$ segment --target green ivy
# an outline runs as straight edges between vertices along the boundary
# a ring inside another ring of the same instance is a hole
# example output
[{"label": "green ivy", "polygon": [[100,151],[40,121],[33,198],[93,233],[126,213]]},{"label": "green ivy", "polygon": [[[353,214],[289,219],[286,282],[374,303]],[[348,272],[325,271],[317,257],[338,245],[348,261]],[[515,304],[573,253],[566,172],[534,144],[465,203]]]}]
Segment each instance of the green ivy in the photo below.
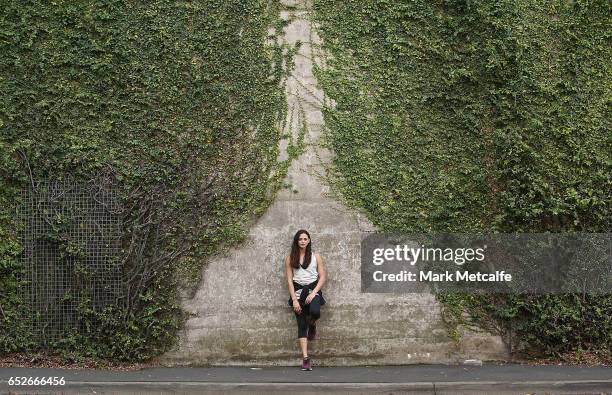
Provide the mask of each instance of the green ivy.
[{"label": "green ivy", "polygon": [[[166,264],[156,269],[134,296],[132,307],[94,312],[82,299],[86,330],[68,333],[53,349],[78,355],[128,360],[145,359],[167,350],[176,339],[176,331],[184,318],[177,304],[177,283],[194,285],[203,263],[212,254],[243,240],[253,219],[264,212],[273,199],[297,151],[279,163],[279,145],[286,108],[284,89],[288,61],[295,49],[284,47],[277,38],[286,22],[280,19],[278,0],[157,1],[142,3],[119,0],[69,1],[8,1],[4,2],[0,23],[0,173],[0,326],[0,351],[23,351],[42,347],[30,335],[27,320],[31,315],[20,300],[16,278],[20,269],[17,257],[20,252],[19,224],[15,215],[21,191],[37,179],[87,179],[100,174],[113,178],[118,186],[123,210],[123,256],[127,270],[161,259]],[[60,240],[68,253],[76,248],[67,240]],[[138,256],[133,251],[134,240],[144,246]]]},{"label": "green ivy", "polygon": [[[609,33],[611,4],[603,1],[503,1],[465,0],[405,1],[384,0],[349,2],[315,0],[313,17],[320,29],[327,67],[314,70],[331,104],[324,109],[327,145],[336,153],[330,169],[331,183],[349,205],[361,209],[380,230],[392,232],[607,232],[611,231],[612,139],[610,132],[610,106],[612,53]],[[610,350],[610,314],[611,298],[568,295],[538,297],[470,296],[437,295],[446,306],[448,320],[460,321],[466,309],[482,327],[494,327],[517,340],[517,349],[553,354],[581,348]]]}]

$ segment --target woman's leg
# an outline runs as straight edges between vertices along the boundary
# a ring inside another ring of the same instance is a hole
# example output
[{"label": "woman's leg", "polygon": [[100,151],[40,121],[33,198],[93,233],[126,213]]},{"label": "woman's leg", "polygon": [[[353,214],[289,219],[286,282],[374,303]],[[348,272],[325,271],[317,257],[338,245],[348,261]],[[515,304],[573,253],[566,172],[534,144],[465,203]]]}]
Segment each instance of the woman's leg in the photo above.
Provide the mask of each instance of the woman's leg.
[{"label": "woman's leg", "polygon": [[309,310],[308,331],[308,335],[307,340],[316,340],[316,322],[320,317],[320,307],[321,309],[320,300],[320,296],[317,294],[309,304]]},{"label": "woman's leg", "polygon": [[307,344],[308,322],[308,309],[307,304],[306,306],[302,306],[302,310],[300,314],[295,314],[298,327],[298,339],[300,348],[305,359],[308,355],[307,350]]},{"label": "woman's leg", "polygon": [[308,309],[311,322],[313,323],[320,318],[320,311],[321,307],[320,302],[320,295],[316,295],[310,303]]},{"label": "woman's leg", "polygon": [[298,339],[300,348],[302,353],[303,357],[304,358],[308,357],[307,346],[307,339],[306,337],[302,337]]}]

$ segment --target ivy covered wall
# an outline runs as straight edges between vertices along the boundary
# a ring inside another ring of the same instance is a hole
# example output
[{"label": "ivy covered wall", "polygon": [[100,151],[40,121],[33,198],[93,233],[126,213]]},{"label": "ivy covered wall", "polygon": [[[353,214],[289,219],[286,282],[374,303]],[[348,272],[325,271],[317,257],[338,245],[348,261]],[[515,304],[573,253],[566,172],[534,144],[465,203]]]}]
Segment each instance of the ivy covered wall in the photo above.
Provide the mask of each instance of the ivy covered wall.
[{"label": "ivy covered wall", "polygon": [[15,216],[21,190],[37,180],[108,178],[121,189],[123,232],[121,264],[126,274],[127,300],[102,312],[94,311],[84,299],[81,328],[69,328],[62,341],[49,346],[73,358],[84,356],[138,360],[159,354],[170,347],[183,317],[177,303],[177,287],[194,282],[204,259],[218,249],[242,240],[252,219],[263,212],[278,189],[290,162],[279,162],[279,144],[286,103],[283,85],[286,73],[285,58],[291,54],[278,44],[277,35],[282,29],[277,1],[255,0],[125,2],[121,0],[88,1],[5,1],[0,16],[0,163],[0,307],[0,352],[35,350],[41,344],[27,332],[29,314],[17,291],[18,255],[21,250],[19,235],[20,225]]},{"label": "ivy covered wall", "polygon": [[[332,183],[350,205],[364,210],[379,229],[391,232],[611,232],[612,148],[610,113],[612,51],[610,39],[611,5],[604,1],[399,1],[387,0],[342,2],[331,0],[315,0],[314,20],[319,24],[329,67],[318,70],[317,77],[333,104],[326,108],[327,142],[335,154],[332,170]],[[610,350],[612,343],[612,298],[608,296],[571,295],[563,296],[485,297],[438,295],[447,307],[448,320],[461,320],[463,310],[469,311],[478,325],[504,333],[516,349],[554,354],[580,349]]]},{"label": "ivy covered wall", "polygon": [[[177,287],[194,281],[205,258],[223,246],[240,242],[251,219],[265,211],[286,173],[288,161],[278,162],[281,121],[285,118],[284,67],[292,51],[276,43],[281,27],[278,1],[254,0],[131,3],[119,0],[41,2],[8,0],[0,17],[0,274],[0,352],[38,350],[42,344],[29,333],[29,312],[18,291],[20,224],[15,215],[21,191],[35,180],[102,177],[120,186],[124,233],[121,263],[129,277],[126,302],[97,312],[83,299],[81,328],[69,328],[62,340],[50,346],[70,358],[89,356],[125,360],[144,360],[171,347],[184,317],[177,303]],[[351,206],[362,208],[379,229],[387,231],[610,232],[611,149],[610,122],[610,5],[603,1],[536,2],[532,1],[350,1],[315,0],[313,13],[325,45],[327,69],[317,71],[318,80],[335,105],[324,110],[328,145],[335,151],[333,184]],[[538,297],[468,296],[439,295],[450,321],[460,322],[466,310],[474,323],[503,333],[520,349],[556,354],[577,349],[611,350],[612,297],[576,295]],[[289,159],[299,153],[300,142],[288,145]]]}]

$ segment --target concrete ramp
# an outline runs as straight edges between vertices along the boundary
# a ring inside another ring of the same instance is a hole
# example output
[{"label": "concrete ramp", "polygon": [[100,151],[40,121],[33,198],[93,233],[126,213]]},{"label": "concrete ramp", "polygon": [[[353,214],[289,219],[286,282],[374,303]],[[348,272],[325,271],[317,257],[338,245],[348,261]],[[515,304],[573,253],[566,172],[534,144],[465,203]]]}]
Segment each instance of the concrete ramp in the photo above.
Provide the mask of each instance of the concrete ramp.
[{"label": "concrete ramp", "polygon": [[295,60],[295,66],[286,86],[289,109],[287,127],[296,140],[301,126],[305,126],[305,152],[293,162],[286,181],[291,187],[280,191],[276,200],[267,211],[252,227],[247,241],[223,256],[213,257],[203,270],[201,282],[194,297],[183,301],[184,309],[193,314],[180,334],[180,343],[177,349],[162,356],[161,362],[170,365],[297,365],[301,357],[297,342],[297,328],[293,312],[287,305],[288,293],[284,272],[283,259],[289,252],[294,233],[302,227],[310,232],[314,249],[322,255],[328,274],[328,281],[323,290],[328,302],[323,308],[318,333],[319,339],[308,345],[316,365],[381,365],[423,363],[451,363],[468,359],[499,360],[507,358],[507,351],[500,338],[486,334],[467,334],[457,343],[450,339],[440,317],[440,306],[432,294],[362,294],[360,290],[360,243],[362,233],[375,230],[365,217],[346,208],[329,196],[329,189],[320,178],[330,154],[321,148],[319,141],[324,123],[321,107],[324,97],[313,74],[313,61],[321,61],[315,54],[320,40],[310,22],[309,13],[310,3],[302,1],[284,1],[283,18],[289,20],[284,38],[288,44],[302,43]]}]

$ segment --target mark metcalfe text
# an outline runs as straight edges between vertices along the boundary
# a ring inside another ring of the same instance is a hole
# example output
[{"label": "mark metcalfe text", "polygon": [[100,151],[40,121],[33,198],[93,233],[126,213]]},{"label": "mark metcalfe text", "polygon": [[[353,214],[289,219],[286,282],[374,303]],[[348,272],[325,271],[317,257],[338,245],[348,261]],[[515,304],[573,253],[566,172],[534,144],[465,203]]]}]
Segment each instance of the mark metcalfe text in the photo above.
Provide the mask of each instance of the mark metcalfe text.
[{"label": "mark metcalfe text", "polygon": [[[424,246],[414,247],[396,245],[395,248],[377,248],[373,249],[372,261],[373,265],[378,266],[383,265],[386,261],[405,262],[413,267],[418,262],[428,261],[451,262],[459,266],[468,262],[477,261],[482,262],[485,258],[486,244],[481,248],[433,248]],[[450,271],[439,272],[429,271],[410,272],[405,270],[395,273],[385,273],[381,270],[373,272],[373,280],[377,282],[400,282],[404,281],[413,282],[419,281],[430,282],[507,282],[512,281],[512,275],[503,271],[497,271],[489,273],[462,271],[458,270],[454,272]]]}]

